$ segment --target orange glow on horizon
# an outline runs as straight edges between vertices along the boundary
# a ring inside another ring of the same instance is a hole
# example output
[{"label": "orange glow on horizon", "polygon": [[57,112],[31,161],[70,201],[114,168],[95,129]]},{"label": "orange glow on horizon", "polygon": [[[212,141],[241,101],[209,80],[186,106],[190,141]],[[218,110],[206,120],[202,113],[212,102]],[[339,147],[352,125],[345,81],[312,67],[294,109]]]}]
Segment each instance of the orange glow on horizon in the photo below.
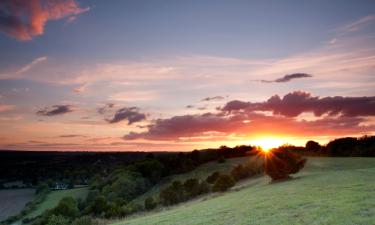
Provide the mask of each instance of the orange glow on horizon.
[{"label": "orange glow on horizon", "polygon": [[264,153],[268,153],[270,149],[279,147],[280,146],[287,143],[286,142],[284,139],[283,139],[275,137],[266,137],[268,138],[263,138],[252,141],[252,144],[257,146],[261,147],[261,148]]}]

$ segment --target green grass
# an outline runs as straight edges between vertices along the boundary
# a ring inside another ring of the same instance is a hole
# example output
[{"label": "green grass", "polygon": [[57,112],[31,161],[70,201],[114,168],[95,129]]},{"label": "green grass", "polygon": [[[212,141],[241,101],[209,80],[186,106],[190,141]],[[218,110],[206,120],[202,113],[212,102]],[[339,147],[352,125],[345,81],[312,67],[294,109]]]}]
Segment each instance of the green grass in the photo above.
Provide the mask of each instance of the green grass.
[{"label": "green grass", "polygon": [[187,173],[170,176],[164,179],[147,192],[131,202],[143,205],[144,201],[147,197],[155,197],[159,194],[160,190],[169,185],[173,181],[177,180],[182,181],[186,180],[190,178],[195,178],[205,180],[207,176],[211,175],[214,171],[224,172],[228,172],[234,166],[249,160],[248,158],[234,158],[226,160],[224,163],[219,163],[215,161],[206,163],[191,171]]},{"label": "green grass", "polygon": [[85,199],[88,193],[88,189],[89,188],[86,187],[82,188],[77,188],[73,189],[61,190],[53,191],[49,193],[44,201],[39,205],[38,205],[36,209],[29,214],[24,217],[25,218],[34,218],[40,215],[46,210],[56,207],[60,200],[65,197],[72,197],[78,199],[78,198]]},{"label": "green grass", "polygon": [[213,224],[217,225],[264,224],[268,225],[279,224],[308,224],[315,225],[319,224],[334,225],[350,224],[375,225],[375,158],[309,158],[306,167],[299,173],[295,175],[293,180],[271,184],[269,177],[262,177],[245,181],[234,187],[232,191],[221,194],[213,194],[166,209],[156,212],[152,212],[127,218],[114,224],[118,225],[142,225],[146,224],[191,225]]}]

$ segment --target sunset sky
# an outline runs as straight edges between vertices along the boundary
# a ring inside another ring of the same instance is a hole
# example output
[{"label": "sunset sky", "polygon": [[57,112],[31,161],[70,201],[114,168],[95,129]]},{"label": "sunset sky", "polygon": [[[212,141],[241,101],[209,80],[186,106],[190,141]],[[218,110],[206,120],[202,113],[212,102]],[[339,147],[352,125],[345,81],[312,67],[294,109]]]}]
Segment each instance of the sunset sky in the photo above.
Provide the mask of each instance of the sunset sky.
[{"label": "sunset sky", "polygon": [[261,145],[286,143],[300,145],[311,139],[324,143],[337,137],[375,135],[375,0],[345,1],[249,1],[194,0],[190,1],[168,0],[143,1],[39,0],[0,0],[0,149],[39,150],[189,150],[228,145],[250,144]]}]

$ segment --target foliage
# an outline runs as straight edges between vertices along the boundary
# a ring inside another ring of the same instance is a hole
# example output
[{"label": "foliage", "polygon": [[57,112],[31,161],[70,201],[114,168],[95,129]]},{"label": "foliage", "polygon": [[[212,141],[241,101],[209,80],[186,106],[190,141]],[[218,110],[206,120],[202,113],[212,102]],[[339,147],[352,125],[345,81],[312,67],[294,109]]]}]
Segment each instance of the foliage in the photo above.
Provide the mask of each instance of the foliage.
[{"label": "foliage", "polygon": [[151,210],[155,208],[156,208],[157,204],[157,203],[154,199],[153,197],[149,197],[145,199],[144,204],[144,208],[147,210]]},{"label": "foliage", "polygon": [[220,173],[216,171],[214,172],[209,176],[206,178],[206,181],[211,184],[215,183],[215,182],[219,176],[220,174]]},{"label": "foliage", "polygon": [[306,159],[303,159],[300,155],[283,150],[277,149],[275,149],[265,155],[265,171],[267,175],[271,177],[273,181],[285,179],[291,177],[288,175],[297,173],[299,170],[303,168],[306,162]]},{"label": "foliage", "polygon": [[231,175],[225,174],[220,174],[213,186],[212,189],[215,192],[222,192],[227,190],[235,185],[235,181]]}]

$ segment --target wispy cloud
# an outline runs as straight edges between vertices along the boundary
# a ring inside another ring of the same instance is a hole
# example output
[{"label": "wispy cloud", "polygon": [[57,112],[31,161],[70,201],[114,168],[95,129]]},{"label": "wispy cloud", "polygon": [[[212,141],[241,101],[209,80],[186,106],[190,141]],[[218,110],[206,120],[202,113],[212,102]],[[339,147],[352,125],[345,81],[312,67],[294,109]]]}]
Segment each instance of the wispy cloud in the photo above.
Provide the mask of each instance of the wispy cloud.
[{"label": "wispy cloud", "polygon": [[375,23],[375,14],[371,14],[371,15],[366,16],[359,19],[353,22],[347,24],[339,29],[342,32],[351,32],[358,31],[358,30],[367,26],[371,24]]},{"label": "wispy cloud", "polygon": [[312,75],[304,73],[295,73],[291,74],[285,75],[283,77],[275,79],[276,80],[260,80],[261,82],[266,83],[283,83],[288,82],[294,79],[304,78],[308,78],[313,76]]},{"label": "wispy cloud", "polygon": [[0,104],[0,112],[3,112],[12,110],[16,108],[16,106],[14,105],[4,104]]},{"label": "wispy cloud", "polygon": [[212,97],[207,97],[202,99],[201,101],[219,101],[225,99],[225,97],[221,96],[216,96]]},{"label": "wispy cloud", "polygon": [[73,112],[72,106],[70,105],[55,105],[51,107],[47,107],[38,111],[37,110],[37,115],[42,116],[53,116],[65,114],[71,112]]},{"label": "wispy cloud", "polygon": [[39,57],[35,59],[30,63],[28,64],[16,71],[16,74],[21,74],[26,72],[33,68],[35,66],[47,60],[47,57],[45,56],[41,57]]}]

